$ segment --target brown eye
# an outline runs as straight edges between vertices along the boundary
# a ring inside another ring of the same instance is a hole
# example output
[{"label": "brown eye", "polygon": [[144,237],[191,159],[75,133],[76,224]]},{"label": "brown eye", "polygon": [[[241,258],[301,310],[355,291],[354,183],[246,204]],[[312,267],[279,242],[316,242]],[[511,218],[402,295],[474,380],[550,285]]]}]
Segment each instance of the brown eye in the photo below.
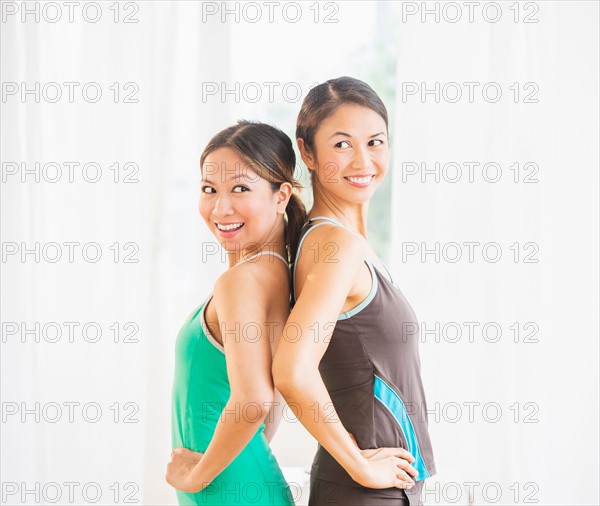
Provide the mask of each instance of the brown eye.
[{"label": "brown eye", "polygon": [[206,193],[210,194],[212,193],[216,193],[216,192],[213,187],[207,186],[203,186],[202,189],[202,193]]},{"label": "brown eye", "polygon": [[[341,141],[335,144],[336,149],[337,148],[339,148],[350,147],[350,143],[349,145],[348,141]],[[343,144],[345,144],[348,146],[343,146]]]},{"label": "brown eye", "polygon": [[[234,187],[233,192],[237,193],[241,193],[247,191],[249,191],[249,188],[245,186],[241,185],[239,185]],[[235,191],[238,190],[239,188],[239,191]]]},{"label": "brown eye", "polygon": [[[384,141],[380,139],[374,139],[370,141],[369,144],[370,145],[372,146],[383,145]],[[373,144],[373,143],[377,143],[378,144]]]}]

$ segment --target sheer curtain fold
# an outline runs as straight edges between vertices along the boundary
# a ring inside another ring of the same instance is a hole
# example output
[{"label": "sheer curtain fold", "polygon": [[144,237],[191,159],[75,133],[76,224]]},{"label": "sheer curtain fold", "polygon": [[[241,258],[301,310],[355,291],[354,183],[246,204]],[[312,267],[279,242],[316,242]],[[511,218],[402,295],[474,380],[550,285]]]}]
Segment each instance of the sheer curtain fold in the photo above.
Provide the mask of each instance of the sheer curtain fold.
[{"label": "sheer curtain fold", "polygon": [[[539,23],[406,24],[400,35],[397,93],[401,96],[404,82],[414,82],[420,89],[455,83],[466,93],[466,81],[478,83],[472,104],[464,98],[453,104],[442,95],[438,104],[432,94],[397,100],[392,241],[394,268],[421,321],[422,355],[433,442],[439,473],[428,485],[431,499],[458,483],[462,505],[468,497],[468,482],[479,483],[473,503],[485,501],[480,488],[498,482],[503,503],[522,503],[527,497],[543,504],[592,504],[597,501],[598,403],[598,288],[598,5],[590,2],[539,2]],[[497,83],[504,95],[497,103],[482,99],[481,89],[487,83]],[[502,257],[497,263],[483,259],[482,248],[493,241],[501,247]],[[501,178],[495,183],[484,181],[482,167],[491,162],[502,168]],[[476,243],[474,261],[468,261],[467,240]],[[437,262],[432,252],[421,258],[424,249],[435,250],[436,242],[441,255]],[[457,242],[463,257],[455,262],[456,249],[443,247]],[[569,486],[558,486],[556,476],[569,476]],[[469,182],[468,162],[479,162]],[[417,248],[418,254],[401,256],[406,247]],[[531,252],[538,263],[523,262]],[[519,163],[519,182],[515,182],[515,163]],[[473,403],[473,421],[469,422],[469,403]],[[525,95],[538,99],[538,103],[525,102]],[[503,411],[494,423],[496,405]],[[491,331],[486,339],[482,330],[486,324]],[[496,327],[503,333],[497,340]]]},{"label": "sheer curtain fold", "polygon": [[[202,249],[210,237],[200,223],[197,208],[200,150],[216,129],[232,120],[227,103],[204,103],[199,92],[204,81],[228,81],[230,70],[228,25],[201,21],[199,2],[139,2],[138,23],[90,25],[6,23],[2,30],[2,81],[49,83],[79,82],[78,93],[86,83],[97,83],[104,97],[96,104],[84,100],[76,93],[74,102],[10,101],[2,105],[2,157],[4,162],[55,164],[63,173],[56,183],[48,165],[39,182],[29,175],[23,184],[17,175],[2,185],[2,239],[41,251],[38,262],[30,254],[25,263],[11,259],[3,265],[2,322],[24,322],[29,329],[59,327],[64,335],[53,343],[42,331],[21,343],[20,335],[8,337],[2,345],[2,400],[19,410],[2,425],[2,482],[24,483],[34,491],[37,481],[42,500],[46,482],[98,483],[104,500],[128,497],[144,504],[175,504],[175,493],[164,481],[164,472],[170,457],[170,388],[173,374],[174,342],[181,322],[203,295],[220,259],[202,262]],[[81,253],[84,245],[97,242],[103,255],[97,263],[85,261]],[[99,165],[102,177],[94,184],[84,179],[83,164]],[[87,324],[102,329],[97,342],[86,341],[80,329]],[[57,243],[63,256],[58,262],[47,261],[47,243]],[[86,421],[81,410],[85,405],[102,409],[96,422]],[[172,261],[181,249],[191,268],[183,271]],[[74,242],[74,262],[67,261],[66,242]],[[171,227],[184,227],[184,244]],[[70,182],[66,162],[77,163]],[[72,343],[65,322],[74,322]],[[21,421],[22,408],[35,410]],[[74,421],[69,423],[69,405],[74,406]],[[218,41],[221,51],[206,50]],[[32,493],[25,502],[37,500]]]}]

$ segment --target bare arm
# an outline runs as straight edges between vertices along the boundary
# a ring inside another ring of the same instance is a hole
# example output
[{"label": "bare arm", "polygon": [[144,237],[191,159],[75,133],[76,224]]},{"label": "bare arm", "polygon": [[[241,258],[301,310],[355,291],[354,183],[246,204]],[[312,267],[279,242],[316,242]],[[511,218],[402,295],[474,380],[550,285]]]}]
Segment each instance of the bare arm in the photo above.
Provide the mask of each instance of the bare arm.
[{"label": "bare arm", "polygon": [[279,391],[275,388],[273,398],[273,402],[269,411],[268,415],[265,420],[265,427],[264,434],[270,444],[282,419],[282,415],[285,404],[285,400]]},{"label": "bare arm", "polygon": [[[265,419],[265,429],[264,434],[270,444],[280,424],[283,417],[283,411],[286,406],[286,402],[280,391],[274,388],[273,402],[270,408],[268,415]],[[270,335],[272,356],[274,356],[280,337],[283,328],[289,315],[289,299],[285,306],[285,309],[279,313],[277,319],[278,324],[273,330],[272,334]]]},{"label": "bare arm", "polygon": [[[196,492],[205,487],[233,461],[245,447],[256,433],[266,416],[273,397],[273,387],[271,375],[271,354],[266,326],[267,320],[267,295],[251,272],[240,270],[233,276],[225,274],[215,287],[214,294],[214,302],[221,326],[231,393],[207,450],[192,470],[189,477],[189,492]],[[244,339],[244,337],[252,326],[252,339]],[[255,339],[256,329],[260,329],[260,339]],[[251,293],[243,288],[251,286]]]},{"label": "bare arm", "polygon": [[[406,462],[414,460],[410,453],[400,448],[393,449],[383,457],[371,458],[375,453],[366,454],[362,453],[339,419],[318,370],[318,365],[326,350],[338,316],[356,280],[365,256],[366,248],[346,231],[338,228],[323,226],[319,230],[312,232],[312,242],[306,241],[304,248],[311,251],[319,251],[316,255],[306,254],[301,257],[305,274],[300,294],[287,322],[273,362],[273,376],[275,384],[289,403],[298,406],[298,418],[303,425],[358,483],[373,488],[404,487],[402,481],[412,481],[405,470],[416,476],[416,471]],[[343,254],[338,254],[334,260],[329,262],[315,260],[327,258],[326,245],[335,242]]]}]

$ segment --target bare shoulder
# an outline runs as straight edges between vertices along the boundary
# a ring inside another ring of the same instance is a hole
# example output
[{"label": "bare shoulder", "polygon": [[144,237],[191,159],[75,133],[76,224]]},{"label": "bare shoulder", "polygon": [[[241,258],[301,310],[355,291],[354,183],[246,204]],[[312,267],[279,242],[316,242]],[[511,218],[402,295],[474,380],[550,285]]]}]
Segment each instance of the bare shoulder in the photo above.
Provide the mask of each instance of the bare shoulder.
[{"label": "bare shoulder", "polygon": [[274,296],[283,292],[287,287],[289,277],[287,267],[281,260],[271,255],[264,254],[252,260],[229,269],[217,279],[214,290],[215,299],[226,300],[229,304],[238,301],[247,305],[265,307],[272,301]]},{"label": "bare shoulder", "polygon": [[361,237],[344,228],[327,223],[320,226],[307,235],[302,245],[297,267],[311,271],[315,268],[326,269],[330,267],[347,268],[360,267],[368,251],[367,242]]}]

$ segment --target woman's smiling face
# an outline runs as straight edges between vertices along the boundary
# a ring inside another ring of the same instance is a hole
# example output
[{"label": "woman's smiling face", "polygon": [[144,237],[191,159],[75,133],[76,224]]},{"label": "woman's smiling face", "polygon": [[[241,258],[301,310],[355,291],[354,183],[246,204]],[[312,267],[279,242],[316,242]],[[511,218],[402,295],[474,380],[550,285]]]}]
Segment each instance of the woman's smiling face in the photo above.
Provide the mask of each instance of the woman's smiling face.
[{"label": "woman's smiling face", "polygon": [[369,200],[387,173],[389,157],[387,130],[384,119],[376,112],[369,108],[353,104],[344,104],[322,122],[315,134],[313,151],[308,160],[304,157],[308,167],[315,170],[315,176],[324,191],[337,200],[353,203],[363,203]]},{"label": "woman's smiling face", "polygon": [[245,163],[234,149],[220,148],[206,156],[202,169],[201,195],[199,201],[199,211],[210,230],[226,251],[242,251],[249,247],[268,242],[276,230],[278,214],[283,214],[286,202],[281,203],[277,191],[273,191],[270,182],[262,178]]}]

